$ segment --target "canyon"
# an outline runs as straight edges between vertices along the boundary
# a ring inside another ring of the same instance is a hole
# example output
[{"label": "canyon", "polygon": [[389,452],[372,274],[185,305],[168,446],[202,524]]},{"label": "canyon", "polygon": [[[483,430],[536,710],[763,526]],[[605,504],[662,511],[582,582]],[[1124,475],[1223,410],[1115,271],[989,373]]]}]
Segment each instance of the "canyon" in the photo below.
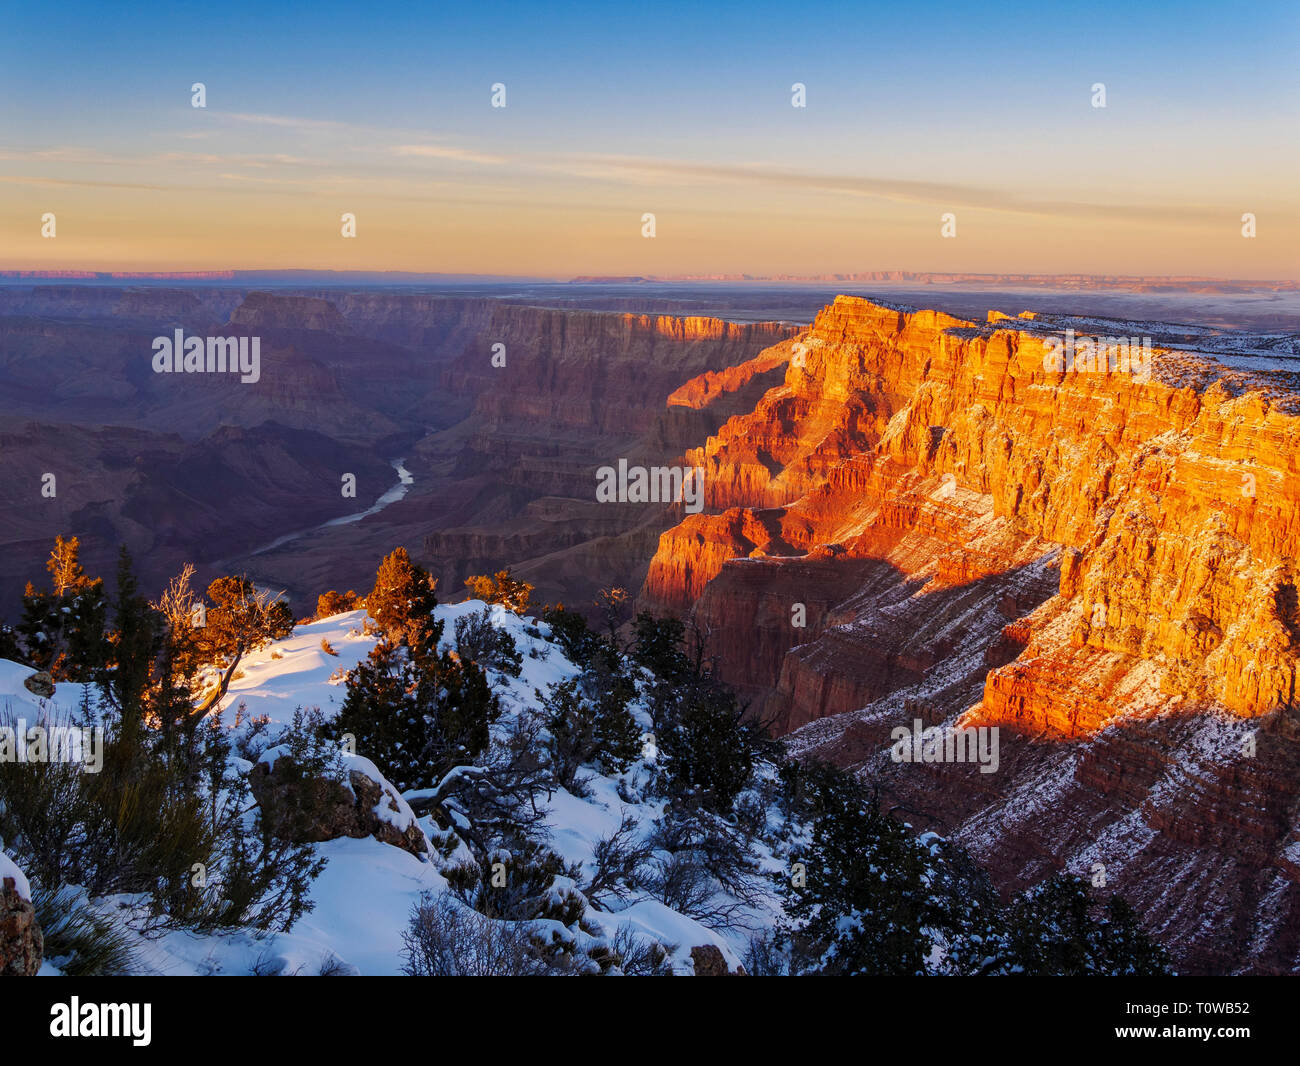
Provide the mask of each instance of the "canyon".
[{"label": "canyon", "polygon": [[[0,488],[0,612],[13,619],[23,582],[37,580],[55,534],[80,536],[87,570],[109,574],[119,544],[129,546],[150,595],[189,561],[202,581],[231,570],[284,591],[301,616],[327,588],[365,590],[380,557],[401,543],[438,577],[441,600],[460,599],[465,577],[509,566],[546,601],[589,611],[600,588],[624,587],[644,610],[686,616],[723,677],[791,752],[858,770],[897,817],[962,842],[1008,894],[1064,869],[1124,894],[1186,972],[1294,973],[1300,966],[1300,595],[1296,571],[1300,534],[1300,319],[1270,305],[1250,329],[1217,308],[1170,323],[1114,314],[1118,305],[971,315],[977,292],[925,311],[844,295],[800,319],[805,294],[631,296],[622,288],[512,294],[380,289],[251,289],[223,277],[202,286],[0,285],[0,448],[7,476]],[[248,386],[213,375],[154,375],[150,339],[180,328],[188,335],[261,338],[261,380]],[[919,719],[928,726],[999,729],[999,768],[891,760],[891,731]],[[597,501],[597,471],[619,464],[704,469],[704,508]],[[1101,363],[1085,374],[1052,362],[1053,343],[1069,329],[1080,335],[1153,337],[1152,364],[1137,375]],[[380,508],[399,458],[411,481]],[[39,497],[46,471],[58,474],[57,498]],[[339,494],[343,474],[356,475],[357,498]]]},{"label": "canyon", "polygon": [[[1051,360],[1052,340],[1066,328],[1113,334],[1120,323],[994,313],[981,323],[841,297],[794,340],[800,356],[750,413],[734,417],[685,459],[706,469],[706,510],[663,533],[639,596],[642,608],[687,614],[722,673],[794,752],[859,769],[902,818],[963,842],[1009,891],[1063,869],[1115,888],[1136,904],[1186,972],[1294,972],[1300,959],[1300,709],[1296,689],[1300,644],[1296,565],[1300,534],[1300,419],[1294,411],[1295,334],[1237,338],[1239,358],[1226,358],[1213,337],[1180,350],[1158,331],[1150,374],[1064,372]],[[985,776],[969,765],[891,761],[890,731],[915,719],[954,728],[1001,727],[1001,768]]]},{"label": "canyon", "polygon": [[[43,285],[0,288],[0,442],[8,475],[0,486],[0,614],[13,618],[24,583],[39,580],[54,536],[76,534],[91,573],[111,573],[119,544],[130,547],[150,595],[189,561],[201,582],[235,569],[283,592],[300,615],[328,588],[362,587],[394,544],[408,544],[439,577],[443,594],[455,598],[468,575],[514,565],[545,597],[589,607],[596,590],[606,585],[639,586],[659,532],[674,522],[672,507],[597,503],[596,470],[621,458],[651,467],[673,461],[736,412],[749,409],[772,380],[739,382],[687,407],[666,403],[683,382],[745,361],[796,331],[791,324],[536,307],[487,297],[404,291],[245,291],[216,285],[198,288]],[[177,330],[199,337],[259,338],[262,376],[255,385],[206,374],[154,374],[152,339]],[[393,483],[391,462],[401,456],[412,477],[409,493],[360,522],[327,525],[374,503]],[[47,471],[57,475],[57,496],[43,500],[39,488]],[[356,477],[357,499],[343,497],[339,482],[346,473]],[[312,532],[267,550],[267,545],[304,529]]]}]

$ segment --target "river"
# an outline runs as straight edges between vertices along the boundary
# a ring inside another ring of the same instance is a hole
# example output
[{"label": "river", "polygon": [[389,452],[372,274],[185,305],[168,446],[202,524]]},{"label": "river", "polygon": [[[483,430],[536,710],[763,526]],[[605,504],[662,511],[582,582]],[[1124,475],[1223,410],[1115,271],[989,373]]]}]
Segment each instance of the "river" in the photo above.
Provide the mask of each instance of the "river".
[{"label": "river", "polygon": [[285,535],[249,553],[250,557],[266,553],[298,539],[328,528],[357,522],[382,510],[386,507],[404,498],[413,482],[413,477],[403,464],[405,457],[390,461],[399,478],[398,482],[377,499],[375,503],[365,510],[329,520],[314,527]]}]

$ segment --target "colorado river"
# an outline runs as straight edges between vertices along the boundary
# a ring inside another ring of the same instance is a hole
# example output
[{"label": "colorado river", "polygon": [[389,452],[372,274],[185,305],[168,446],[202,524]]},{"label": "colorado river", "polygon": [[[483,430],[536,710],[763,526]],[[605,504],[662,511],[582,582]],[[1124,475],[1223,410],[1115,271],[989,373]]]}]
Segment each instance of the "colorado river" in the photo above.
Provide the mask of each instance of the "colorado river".
[{"label": "colorado river", "polygon": [[268,552],[298,539],[328,528],[354,523],[374,514],[403,498],[413,483],[413,477],[403,464],[404,457],[390,462],[399,477],[398,482],[378,498],[376,502],[366,510],[332,519],[311,528],[282,536],[250,553],[250,557]]}]

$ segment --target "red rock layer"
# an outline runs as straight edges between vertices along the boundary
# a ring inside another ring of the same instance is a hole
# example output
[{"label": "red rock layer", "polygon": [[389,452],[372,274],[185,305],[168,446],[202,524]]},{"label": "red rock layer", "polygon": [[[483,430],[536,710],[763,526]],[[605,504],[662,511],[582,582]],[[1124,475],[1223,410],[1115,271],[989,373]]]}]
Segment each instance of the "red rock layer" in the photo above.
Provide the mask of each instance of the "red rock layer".
[{"label": "red rock layer", "polygon": [[[932,312],[906,313],[841,296],[800,339],[806,351],[750,413],[733,417],[690,458],[705,466],[710,513],[690,516],[663,534],[640,595],[644,607],[694,612],[725,673],[796,749],[867,767],[912,819],[966,839],[1008,890],[1065,867],[1087,875],[1096,856],[1189,970],[1296,969],[1300,939],[1290,927],[1300,908],[1297,669],[1300,647],[1295,561],[1300,554],[1300,421],[1257,395],[1181,386],[1174,372],[1190,357],[1157,355],[1152,374],[1051,371],[1043,338],[1004,318],[979,326]],[[971,766],[898,764],[889,760],[890,730],[911,720],[922,705],[927,720],[1001,727],[1003,762],[995,774]],[[1269,741],[1247,754],[1245,735],[1256,731]],[[1170,890],[1171,876],[1187,881],[1181,895]],[[802,603],[807,624],[791,623]]]}]

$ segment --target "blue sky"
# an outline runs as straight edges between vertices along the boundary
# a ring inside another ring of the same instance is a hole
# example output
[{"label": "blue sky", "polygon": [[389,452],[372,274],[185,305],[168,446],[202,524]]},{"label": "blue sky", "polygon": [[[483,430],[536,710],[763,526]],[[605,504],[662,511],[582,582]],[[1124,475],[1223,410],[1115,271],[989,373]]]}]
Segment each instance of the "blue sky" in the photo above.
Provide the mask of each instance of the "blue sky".
[{"label": "blue sky", "polygon": [[[1271,221],[1256,245],[1200,243],[1205,254],[1187,269],[1237,274],[1253,261],[1275,272],[1286,265],[1277,227],[1294,236],[1300,36],[1295,5],[1123,4],[754,4],[530,5],[485,2],[473,5],[246,4],[2,5],[7,34],[0,46],[0,174],[11,197],[0,218],[30,254],[85,262],[121,247],[122,262],[147,260],[153,233],[141,233],[143,187],[159,189],[160,226],[184,223],[182,195],[259,220],[287,214],[275,197],[361,202],[387,234],[406,217],[415,229],[461,248],[477,268],[499,259],[502,272],[557,256],[556,272],[578,268],[584,248],[594,271],[642,258],[681,271],[806,269],[820,260],[799,242],[796,218],[824,248],[822,269],[920,268],[1081,269],[1150,272],[1160,264],[1161,227],[1187,224],[1170,242],[1169,273],[1194,249],[1190,230],[1255,209]],[[600,227],[651,203],[667,183],[669,217],[690,221],[691,240],[673,250],[598,243]],[[95,214],[94,241],[32,246],[19,232],[38,202],[61,198],[73,213]],[[1046,248],[1054,231],[1065,245],[1079,242],[1063,204],[1115,209],[1124,249],[1085,248],[1053,257]],[[985,239],[1003,229],[1002,253],[991,239],[936,248],[920,231],[944,208],[1039,218],[1040,222],[974,217]],[[415,249],[375,241],[369,266],[410,265]],[[489,204],[526,236],[524,251],[478,215]],[[866,222],[860,240],[832,240],[831,221],[843,213]],[[105,224],[114,203],[133,220],[134,245]],[[890,182],[938,186],[892,199],[875,193]],[[189,85],[207,85],[207,111],[189,108]],[[255,241],[242,265],[281,260]],[[486,106],[493,82],[507,84],[507,108]],[[807,84],[808,108],[790,107],[790,85]],[[1106,83],[1107,109],[1090,107],[1090,85]],[[191,251],[195,263],[232,254],[221,246]],[[428,217],[409,207],[412,197],[437,200]],[[289,208],[288,233],[316,224],[297,214]],[[448,206],[460,204],[465,227],[455,227]],[[1055,211],[1064,223],[1055,231],[1042,222]]]}]

